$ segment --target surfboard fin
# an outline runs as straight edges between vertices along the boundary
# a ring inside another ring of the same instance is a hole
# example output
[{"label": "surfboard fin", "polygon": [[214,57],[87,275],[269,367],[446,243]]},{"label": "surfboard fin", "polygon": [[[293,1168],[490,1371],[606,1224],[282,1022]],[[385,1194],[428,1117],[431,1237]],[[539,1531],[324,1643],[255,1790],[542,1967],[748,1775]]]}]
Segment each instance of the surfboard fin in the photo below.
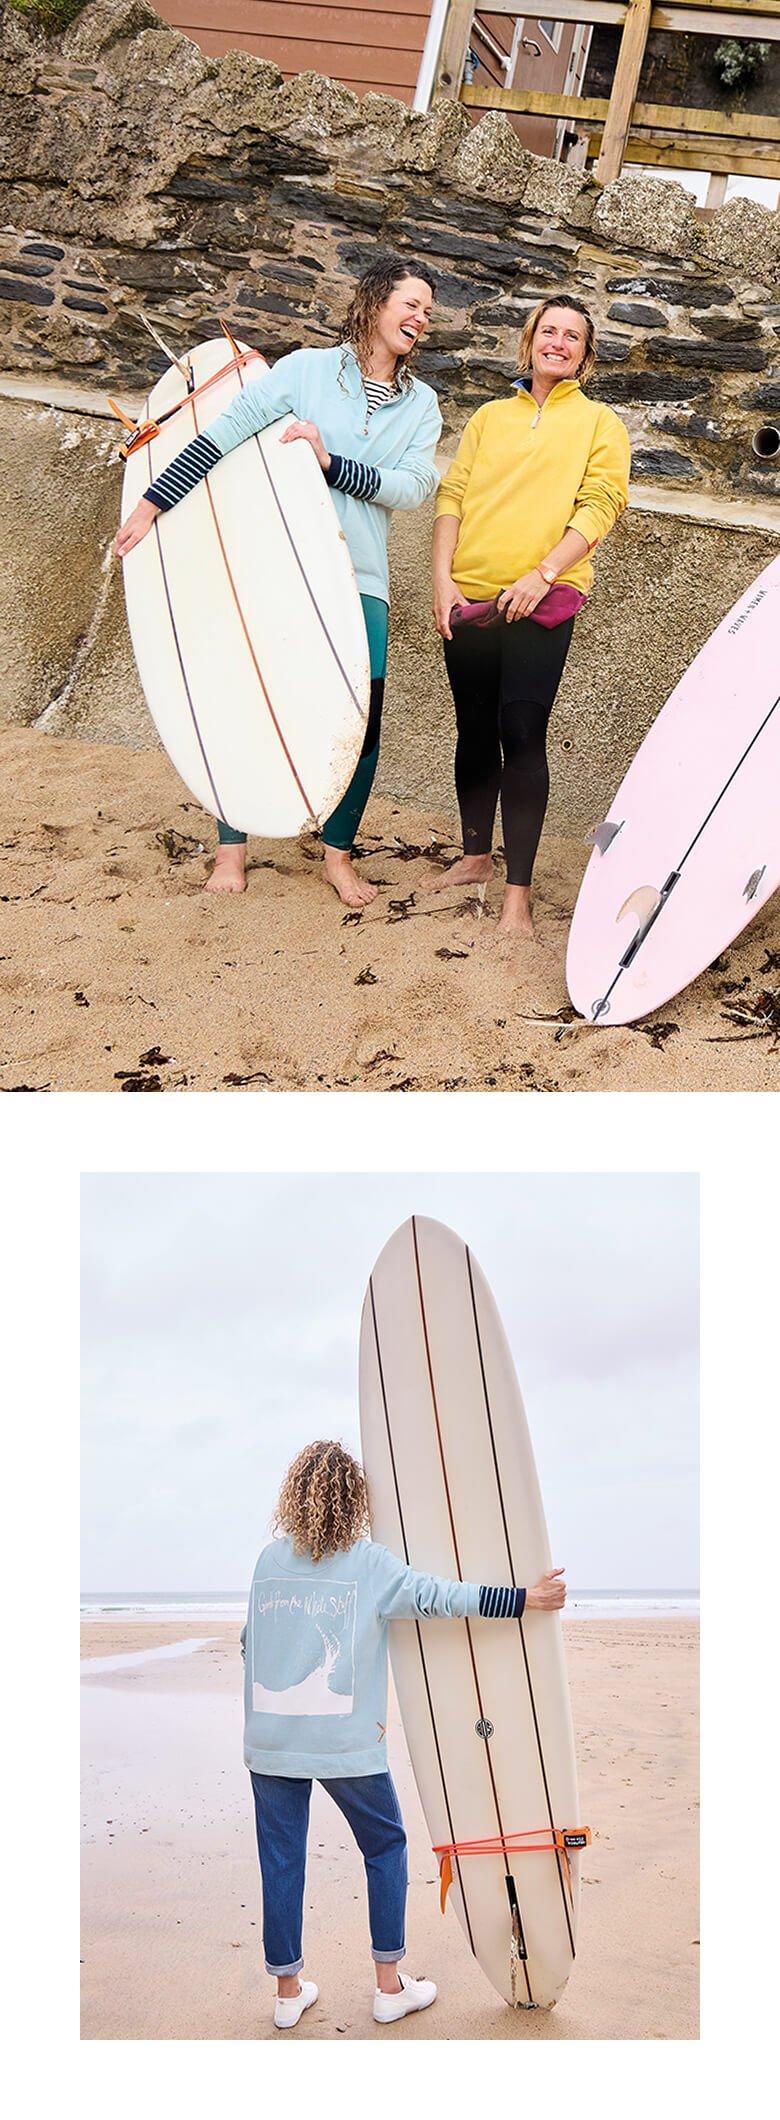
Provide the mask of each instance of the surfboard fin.
[{"label": "surfboard fin", "polygon": [[603,821],[590,830],[586,836],[585,844],[593,846],[602,854],[606,853],[616,837],[622,829],[622,822],[616,823],[609,821]]},{"label": "surfboard fin", "polygon": [[750,902],[756,894],[757,890],[766,870],[766,863],[761,868],[754,870],[749,878],[744,890],[743,895],[746,901]]},{"label": "surfboard fin", "polygon": [[232,351],[236,364],[240,366],[242,359],[241,350],[234,336],[228,326],[224,318],[218,318],[220,328]]},{"label": "surfboard fin", "polygon": [[443,1915],[445,1910],[447,1895],[452,1883],[452,1863],[449,1855],[445,1855],[442,1859],[440,1865],[440,1909]]},{"label": "surfboard fin", "polygon": [[193,391],[195,382],[193,365],[190,356],[185,356],[183,360],[174,354],[144,312],[139,310],[134,312],[159,348],[163,352],[170,363],[178,369],[186,383],[188,394]]},{"label": "surfboard fin", "polygon": [[620,921],[629,913],[636,916],[639,928],[645,927],[649,918],[659,909],[662,894],[654,886],[642,886],[635,889],[624,902],[615,918]]}]

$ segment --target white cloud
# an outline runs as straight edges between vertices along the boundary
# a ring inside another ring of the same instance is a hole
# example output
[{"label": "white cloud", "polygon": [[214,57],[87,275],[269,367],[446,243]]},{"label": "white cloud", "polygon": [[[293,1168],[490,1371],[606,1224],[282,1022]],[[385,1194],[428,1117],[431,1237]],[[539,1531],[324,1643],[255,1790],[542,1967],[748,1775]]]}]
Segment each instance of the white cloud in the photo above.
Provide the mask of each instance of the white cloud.
[{"label": "white cloud", "polygon": [[87,1589],[239,1589],[247,1582],[287,1462],[313,1434],[337,1434],[357,1450],[357,1334],[365,1282],[377,1254],[395,1227],[413,1211],[446,1221],[466,1237],[494,1289],[515,1358],[534,1440],[550,1526],[573,1585],[658,1587],[696,1583],[698,1269],[696,1180],[683,1176],[377,1176],[118,1176],[83,1180],[83,1583]]}]

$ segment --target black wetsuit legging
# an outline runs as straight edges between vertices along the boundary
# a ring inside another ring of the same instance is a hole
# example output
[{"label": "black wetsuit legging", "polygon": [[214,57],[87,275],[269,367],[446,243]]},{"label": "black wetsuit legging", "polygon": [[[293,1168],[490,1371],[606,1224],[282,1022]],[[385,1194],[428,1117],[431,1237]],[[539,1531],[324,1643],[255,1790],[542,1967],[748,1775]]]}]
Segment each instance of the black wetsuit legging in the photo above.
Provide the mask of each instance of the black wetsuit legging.
[{"label": "black wetsuit legging", "polygon": [[455,775],[465,854],[483,854],[491,851],[496,808],[500,795],[508,883],[529,886],[547,804],[550,780],[545,746],[547,725],[561,679],[575,620],[569,619],[550,629],[528,618],[507,622],[501,617],[485,628],[464,623],[444,645],[446,665],[455,706],[457,729]]}]

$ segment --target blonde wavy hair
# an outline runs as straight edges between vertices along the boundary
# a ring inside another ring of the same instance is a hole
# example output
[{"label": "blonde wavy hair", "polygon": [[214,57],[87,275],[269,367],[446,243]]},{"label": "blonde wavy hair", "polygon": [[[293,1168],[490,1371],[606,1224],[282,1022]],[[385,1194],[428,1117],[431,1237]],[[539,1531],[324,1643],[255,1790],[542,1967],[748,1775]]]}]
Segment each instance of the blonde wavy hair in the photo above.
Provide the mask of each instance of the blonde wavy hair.
[{"label": "blonde wavy hair", "polygon": [[586,327],[586,346],[584,356],[575,377],[582,386],[587,383],[596,365],[595,326],[589,311],[580,299],[565,292],[561,292],[548,297],[538,303],[526,321],[521,337],[519,351],[519,363],[522,375],[528,373],[532,366],[532,348],[537,329],[544,314],[552,308],[564,308],[574,310],[583,320]]},{"label": "blonde wavy hair", "polygon": [[366,1482],[361,1466],[338,1442],[319,1440],[308,1444],[289,1466],[282,1485],[271,1528],[291,1536],[296,1554],[310,1554],[315,1562],[339,1551],[345,1551],[370,1530]]}]

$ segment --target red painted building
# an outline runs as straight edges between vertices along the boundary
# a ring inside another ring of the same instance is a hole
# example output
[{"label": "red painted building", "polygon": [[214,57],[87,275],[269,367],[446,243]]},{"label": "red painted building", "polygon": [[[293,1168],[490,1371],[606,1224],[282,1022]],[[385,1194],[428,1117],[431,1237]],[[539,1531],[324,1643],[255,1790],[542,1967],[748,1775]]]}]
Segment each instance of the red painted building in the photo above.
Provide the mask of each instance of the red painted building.
[{"label": "red painted building", "polygon": [[[360,6],[321,5],[319,0],[155,0],[161,14],[209,54],[218,55],[231,48],[247,50],[276,63],[287,78],[309,69],[336,79],[360,94],[369,89],[387,93],[423,111],[429,107],[447,11],[447,0],[361,0]],[[545,18],[514,17],[487,11],[475,13],[466,77],[491,86],[580,93],[591,36],[590,29]],[[560,155],[565,128],[553,119],[521,119],[514,121],[522,143],[539,154]]]}]

